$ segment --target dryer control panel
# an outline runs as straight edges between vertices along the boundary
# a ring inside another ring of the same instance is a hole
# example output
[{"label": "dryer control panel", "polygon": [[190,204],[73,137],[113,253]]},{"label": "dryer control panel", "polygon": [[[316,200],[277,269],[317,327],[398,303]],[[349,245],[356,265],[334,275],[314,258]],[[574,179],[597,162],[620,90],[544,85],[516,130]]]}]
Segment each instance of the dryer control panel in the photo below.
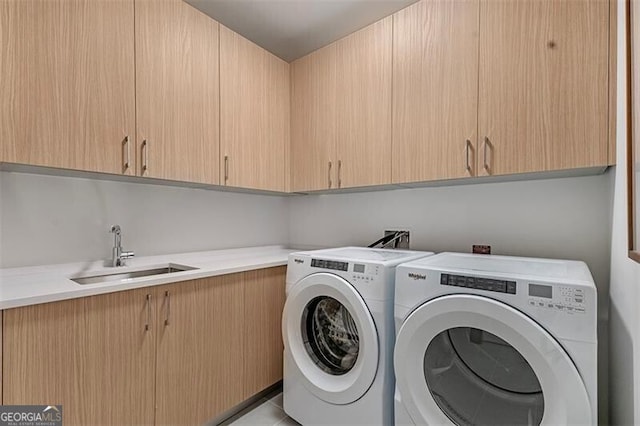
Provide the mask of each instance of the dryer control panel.
[{"label": "dryer control panel", "polygon": [[562,311],[570,313],[585,313],[585,297],[583,288],[576,288],[569,286],[528,283],[528,301],[529,305],[540,308]]},{"label": "dryer control panel", "polygon": [[443,273],[440,277],[440,284],[444,285],[462,287],[482,290],[496,292],[512,294],[516,294],[516,281],[495,279],[479,277],[448,274]]}]

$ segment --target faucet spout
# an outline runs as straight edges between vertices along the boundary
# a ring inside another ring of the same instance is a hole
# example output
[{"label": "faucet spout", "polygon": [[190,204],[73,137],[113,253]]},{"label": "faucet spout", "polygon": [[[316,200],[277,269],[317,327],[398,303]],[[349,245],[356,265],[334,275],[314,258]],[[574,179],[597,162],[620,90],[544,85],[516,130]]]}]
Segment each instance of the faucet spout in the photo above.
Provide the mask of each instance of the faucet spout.
[{"label": "faucet spout", "polygon": [[121,244],[121,230],[120,226],[116,224],[112,226],[110,232],[114,234],[114,246],[112,250],[112,267],[125,266],[125,260],[129,258],[134,257],[134,252],[132,251],[123,252]]}]

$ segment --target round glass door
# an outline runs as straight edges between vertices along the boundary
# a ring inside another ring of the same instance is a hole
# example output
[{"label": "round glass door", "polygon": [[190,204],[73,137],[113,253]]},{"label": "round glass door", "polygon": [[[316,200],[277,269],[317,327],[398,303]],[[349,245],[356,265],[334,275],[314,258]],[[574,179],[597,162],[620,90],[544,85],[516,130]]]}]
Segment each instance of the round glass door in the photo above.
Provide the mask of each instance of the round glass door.
[{"label": "round glass door", "polygon": [[544,411],[544,399],[540,383],[529,363],[513,346],[497,336],[481,329],[466,327],[456,327],[441,332],[434,337],[428,345],[424,355],[424,376],[431,395],[438,406],[455,425],[481,425],[485,424],[504,425],[540,425]]},{"label": "round glass door", "polygon": [[317,366],[326,373],[337,376],[345,374],[353,368],[357,360],[360,346],[357,327],[352,316],[346,307],[335,299],[327,296],[313,298],[304,309],[301,322],[303,341],[307,352]]},{"label": "round glass door", "polygon": [[377,329],[372,315],[362,297],[349,282],[338,276],[328,273],[314,273],[303,278],[289,289],[283,312],[282,327],[285,361],[295,373],[289,375],[290,380],[301,381],[305,387],[317,397],[332,404],[349,404],[361,398],[374,382],[380,358]]},{"label": "round glass door", "polygon": [[397,396],[402,405],[398,413],[406,413],[414,424],[500,425],[579,424],[594,424],[595,409],[591,404],[585,384],[570,357],[556,339],[530,317],[502,302],[476,295],[456,294],[439,297],[426,302],[407,314],[397,335],[394,356]]}]

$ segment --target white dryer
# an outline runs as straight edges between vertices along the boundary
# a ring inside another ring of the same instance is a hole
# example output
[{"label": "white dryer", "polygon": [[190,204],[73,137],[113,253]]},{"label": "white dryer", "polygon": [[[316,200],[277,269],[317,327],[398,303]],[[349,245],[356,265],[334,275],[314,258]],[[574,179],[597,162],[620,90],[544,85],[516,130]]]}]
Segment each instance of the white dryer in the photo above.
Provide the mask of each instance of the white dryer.
[{"label": "white dryer", "polygon": [[393,307],[395,267],[400,263],[431,255],[423,252],[346,247],[333,249],[293,253],[289,257],[286,288],[287,297],[284,309],[282,327],[284,346],[284,377],[283,394],[284,410],[290,417],[303,424],[347,424],[388,425],[393,423],[393,395],[394,389],[392,349],[394,344]]},{"label": "white dryer", "polygon": [[396,378],[395,409],[396,424],[459,425],[597,425],[597,293],[591,274],[584,262],[448,253],[400,265],[396,271],[395,317],[397,333],[394,360]]}]

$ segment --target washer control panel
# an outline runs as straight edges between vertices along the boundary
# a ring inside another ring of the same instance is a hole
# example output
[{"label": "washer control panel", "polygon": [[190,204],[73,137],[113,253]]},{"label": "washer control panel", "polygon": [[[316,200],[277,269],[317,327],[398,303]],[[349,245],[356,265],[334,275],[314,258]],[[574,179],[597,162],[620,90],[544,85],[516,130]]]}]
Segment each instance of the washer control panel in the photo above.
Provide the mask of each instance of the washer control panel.
[{"label": "washer control panel", "polygon": [[347,271],[349,267],[349,262],[344,262],[332,260],[321,259],[313,258],[311,261],[311,267],[327,269],[342,271]]},{"label": "washer control panel", "polygon": [[351,272],[350,277],[353,283],[372,283],[378,276],[380,272],[380,266],[375,264],[353,263],[351,268],[348,270]]},{"label": "washer control panel", "polygon": [[528,283],[528,304],[533,307],[563,312],[580,314],[585,313],[585,295],[583,289],[567,286]]}]

